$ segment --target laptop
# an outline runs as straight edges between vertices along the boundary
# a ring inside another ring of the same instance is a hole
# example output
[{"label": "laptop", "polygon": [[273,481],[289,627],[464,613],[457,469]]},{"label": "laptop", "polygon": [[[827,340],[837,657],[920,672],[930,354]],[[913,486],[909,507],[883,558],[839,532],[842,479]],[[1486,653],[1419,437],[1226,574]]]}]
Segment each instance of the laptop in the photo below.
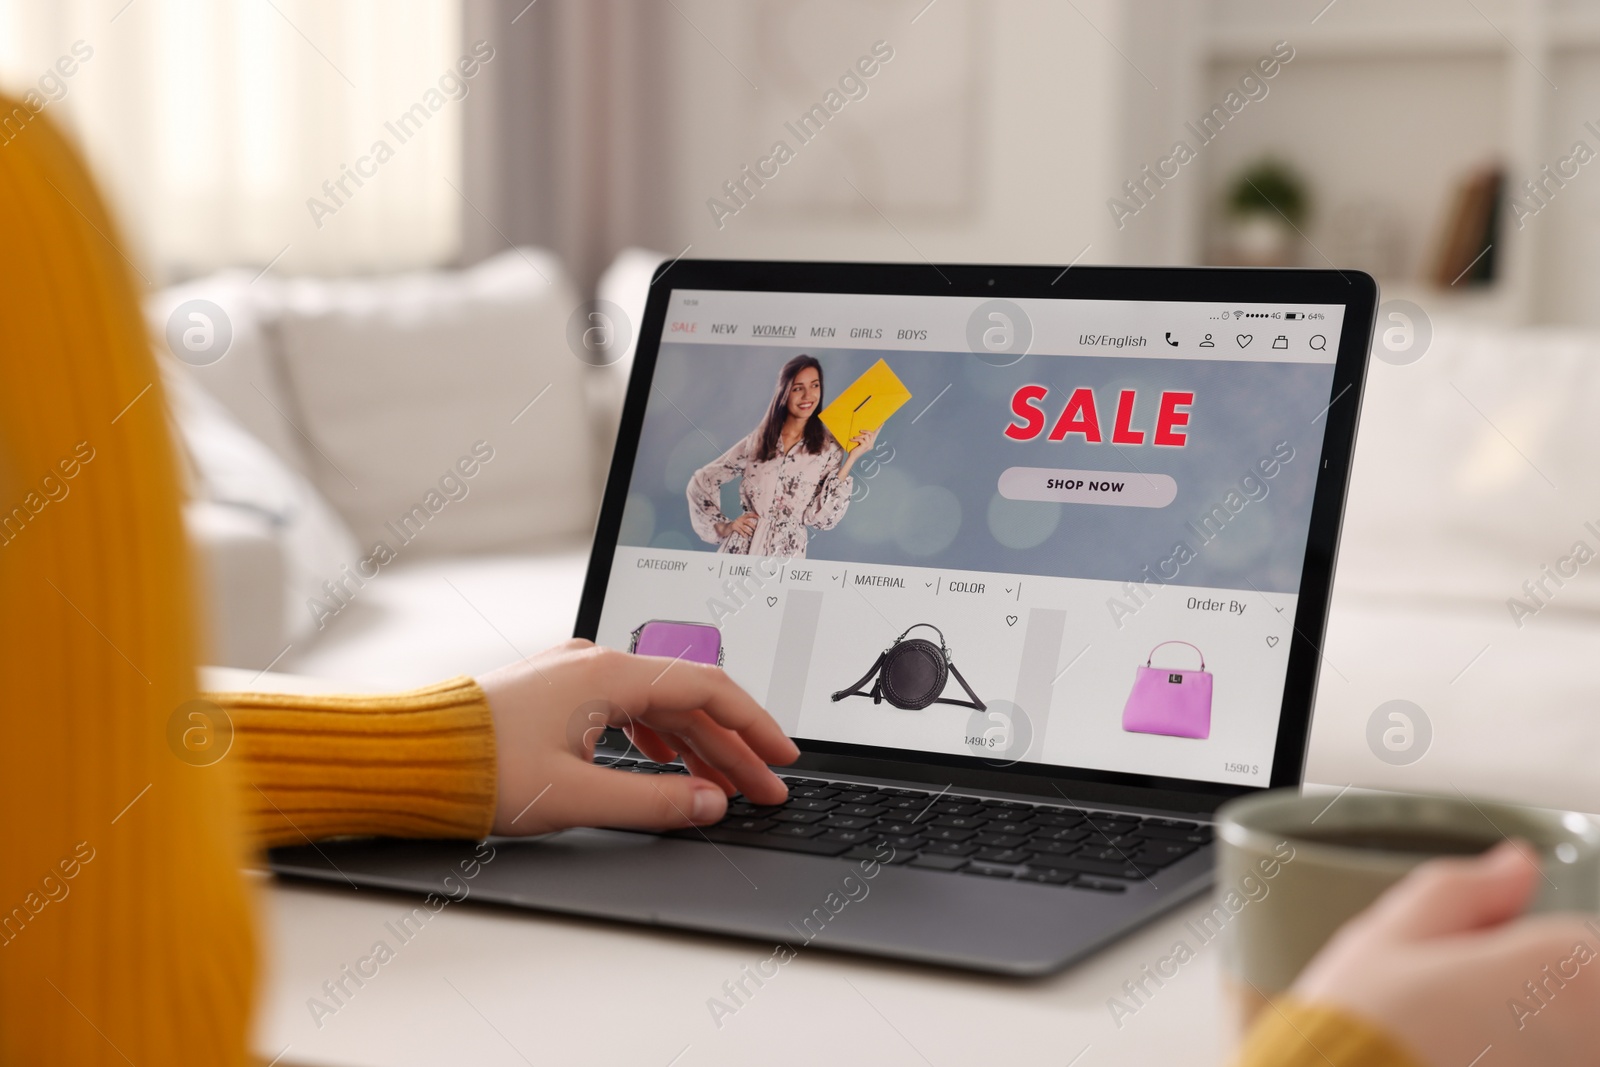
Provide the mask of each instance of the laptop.
[{"label": "laptop", "polygon": [[[661,834],[578,828],[533,840],[491,839],[492,863],[477,843],[362,840],[274,850],[272,867],[287,876],[455,897],[469,868],[476,900],[756,939],[780,955],[825,948],[1020,976],[1055,972],[1210,887],[1213,812],[1230,797],[1300,785],[1376,299],[1374,280],[1356,271],[678,261],[660,267],[650,288],[575,632],[602,645],[719,664],[767,708],[802,750],[783,806],[758,807],[736,797],[719,825]],[[682,774],[608,734],[594,755],[621,774]]]}]

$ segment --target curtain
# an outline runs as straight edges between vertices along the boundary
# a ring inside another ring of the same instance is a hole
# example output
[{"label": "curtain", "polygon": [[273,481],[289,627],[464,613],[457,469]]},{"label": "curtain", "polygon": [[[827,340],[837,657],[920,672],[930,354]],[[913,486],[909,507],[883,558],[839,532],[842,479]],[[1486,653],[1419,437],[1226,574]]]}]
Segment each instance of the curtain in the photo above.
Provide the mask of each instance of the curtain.
[{"label": "curtain", "polygon": [[673,159],[672,127],[673,41],[684,30],[673,4],[646,0],[465,0],[465,36],[493,40],[502,57],[486,74],[484,88],[467,102],[464,136],[464,193],[471,203],[463,217],[463,258],[470,262],[522,243],[548,248],[560,257],[580,292],[593,293],[596,279],[621,249],[636,245],[678,253],[682,246],[672,247]]},{"label": "curtain", "polygon": [[450,261],[460,254],[462,220],[461,135],[464,108],[500,56],[492,41],[465,41],[459,0],[0,0],[0,88],[26,103],[0,119],[0,150],[38,114],[47,114],[76,137],[118,211],[127,239],[123,252],[152,286],[230,265],[327,274],[401,269]]}]

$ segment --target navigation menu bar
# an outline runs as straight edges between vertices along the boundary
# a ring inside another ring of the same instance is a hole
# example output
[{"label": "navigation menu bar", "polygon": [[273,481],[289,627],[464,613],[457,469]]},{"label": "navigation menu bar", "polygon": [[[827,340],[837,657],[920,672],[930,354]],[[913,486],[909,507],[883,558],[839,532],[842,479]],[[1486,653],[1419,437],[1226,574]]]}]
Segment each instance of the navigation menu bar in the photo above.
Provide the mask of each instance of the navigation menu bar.
[{"label": "navigation menu bar", "polygon": [[1002,363],[1028,354],[1275,362],[1334,363],[1343,316],[1343,305],[1230,304],[1169,301],[991,299],[962,297],[687,290],[672,291],[662,341],[710,344],[787,345],[971,353]]}]

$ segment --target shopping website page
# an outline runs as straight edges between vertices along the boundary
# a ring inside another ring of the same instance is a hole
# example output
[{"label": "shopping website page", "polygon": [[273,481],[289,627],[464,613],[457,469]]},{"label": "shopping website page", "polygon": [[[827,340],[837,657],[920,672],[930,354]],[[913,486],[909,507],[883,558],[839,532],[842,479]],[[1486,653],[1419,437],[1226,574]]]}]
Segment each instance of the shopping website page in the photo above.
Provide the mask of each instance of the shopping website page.
[{"label": "shopping website page", "polygon": [[796,738],[1255,786],[1269,782],[1343,310],[1342,306],[959,298],[677,290],[671,294],[598,631],[599,644],[677,659],[719,663]]}]

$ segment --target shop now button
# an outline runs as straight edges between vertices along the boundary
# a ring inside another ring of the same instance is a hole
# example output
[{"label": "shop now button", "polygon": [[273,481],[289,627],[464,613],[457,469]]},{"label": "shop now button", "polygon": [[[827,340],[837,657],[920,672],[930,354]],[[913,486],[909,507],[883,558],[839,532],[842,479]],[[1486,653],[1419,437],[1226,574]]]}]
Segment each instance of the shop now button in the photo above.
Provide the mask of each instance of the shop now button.
[{"label": "shop now button", "polygon": [[1168,475],[1026,467],[1010,467],[999,476],[998,491],[1007,499],[1068,503],[1078,503],[1158,508],[1168,506],[1176,497],[1177,483]]}]

